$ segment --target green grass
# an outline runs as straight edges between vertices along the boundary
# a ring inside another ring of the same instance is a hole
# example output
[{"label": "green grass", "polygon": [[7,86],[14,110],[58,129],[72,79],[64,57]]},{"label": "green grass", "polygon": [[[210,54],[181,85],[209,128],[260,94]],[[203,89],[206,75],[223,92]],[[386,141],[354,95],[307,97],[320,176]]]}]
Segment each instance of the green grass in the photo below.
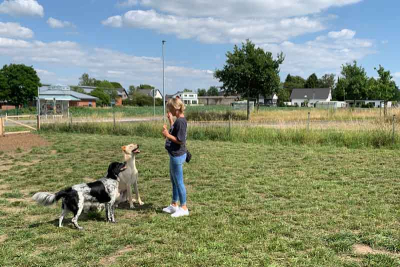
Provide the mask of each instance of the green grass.
[{"label": "green grass", "polygon": [[[34,149],[30,153],[0,155],[0,161],[12,159],[13,167],[0,173],[0,184],[11,189],[0,188],[0,237],[7,236],[0,246],[0,266],[98,266],[103,258],[115,257],[114,266],[176,266],[178,261],[180,266],[399,266],[400,236],[398,198],[400,173],[398,151],[387,149],[353,149],[331,146],[279,145],[189,140],[188,146],[193,155],[192,161],[184,166],[190,216],[174,220],[160,210],[170,201],[171,187],[168,175],[168,157],[163,147],[164,141],[162,137],[120,136],[99,134],[41,133],[53,145]],[[132,210],[120,208],[116,211],[117,224],[106,224],[104,214],[81,216],[80,224],[86,229],[82,233],[72,228],[69,215],[64,228],[56,228],[61,203],[50,207],[40,207],[28,199],[37,191],[55,192],[65,187],[103,176],[110,161],[121,160],[121,146],[133,142],[140,144],[142,153],[137,158],[140,194],[145,205]],[[351,247],[355,244],[364,244],[385,252],[364,256],[354,254]],[[126,247],[132,247],[128,252],[118,253]]]},{"label": "green grass", "polygon": [[[114,112],[119,115],[123,117],[149,117],[153,116],[154,112],[154,108],[151,106],[140,107],[138,106],[123,106],[125,107],[103,108],[96,108],[78,107],[74,107],[70,108],[70,114],[75,117],[112,117]],[[187,106],[186,109],[187,112],[209,111],[218,112],[224,112],[232,109],[230,106]],[[163,106],[155,106],[155,112],[156,116],[163,116]]]},{"label": "green grass", "polygon": [[[395,142],[393,145],[393,136],[390,127],[375,129],[345,130],[328,129],[322,130],[308,130],[304,128],[296,129],[297,128],[277,129],[259,127],[241,126],[234,123],[229,128],[229,123],[225,121],[225,124],[212,124],[201,126],[197,126],[189,125],[188,138],[194,140],[228,141],[236,143],[249,143],[275,145],[324,145],[353,148],[360,148],[369,147],[378,148],[382,147],[395,148],[400,148],[400,135],[395,135]],[[60,123],[56,124],[47,124],[42,126],[42,131],[59,132],[71,132],[96,134],[133,135],[147,137],[159,137],[162,124],[158,122],[147,122],[145,123],[118,123],[114,129],[113,123],[82,123],[64,124]]]}]

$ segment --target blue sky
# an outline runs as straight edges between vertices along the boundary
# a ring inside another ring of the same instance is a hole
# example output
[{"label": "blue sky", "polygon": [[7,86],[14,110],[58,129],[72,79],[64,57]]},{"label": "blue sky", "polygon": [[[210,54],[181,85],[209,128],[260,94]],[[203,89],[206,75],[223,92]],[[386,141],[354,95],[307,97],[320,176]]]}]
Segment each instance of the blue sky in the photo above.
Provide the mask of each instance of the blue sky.
[{"label": "blue sky", "polygon": [[21,63],[34,66],[43,83],[77,84],[81,75],[86,72],[92,77],[120,82],[125,87],[147,83],[162,89],[162,40],[166,40],[165,51],[166,92],[171,93],[184,88],[195,89],[219,84],[213,77],[213,70],[222,67],[225,61],[225,53],[248,38],[261,47],[276,54],[281,51],[287,56],[281,68],[282,81],[288,73],[306,78],[314,72],[319,76],[328,73],[339,74],[341,65],[356,60],[364,67],[370,76],[377,76],[374,68],[380,64],[391,71],[396,81],[400,85],[399,54],[396,49],[400,46],[400,37],[397,33],[400,26],[400,2],[395,0],[221,0],[217,1],[205,0],[124,0],[116,1],[94,0],[71,0],[65,1],[43,0],[0,0],[0,64]]}]

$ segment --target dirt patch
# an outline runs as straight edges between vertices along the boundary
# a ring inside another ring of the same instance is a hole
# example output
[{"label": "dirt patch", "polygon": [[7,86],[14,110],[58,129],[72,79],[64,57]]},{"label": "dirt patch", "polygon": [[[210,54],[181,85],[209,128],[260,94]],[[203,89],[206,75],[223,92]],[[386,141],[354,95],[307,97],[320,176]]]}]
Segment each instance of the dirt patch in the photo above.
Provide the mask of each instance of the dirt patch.
[{"label": "dirt patch", "polygon": [[126,246],[126,247],[118,251],[113,255],[108,257],[102,258],[100,261],[100,265],[104,266],[108,266],[113,264],[114,262],[115,264],[116,259],[120,256],[124,254],[133,250],[134,249],[130,246]]},{"label": "dirt patch", "polygon": [[6,240],[8,236],[5,234],[4,235],[0,235],[0,244],[4,242],[6,241],[4,240]]},{"label": "dirt patch", "polygon": [[383,254],[393,256],[400,256],[399,254],[388,252],[390,251],[382,250],[377,250],[373,249],[369,246],[364,244],[356,244],[354,245],[353,246],[353,250],[354,254],[358,255],[377,254]]},{"label": "dirt patch", "polygon": [[36,164],[40,162],[40,160],[38,159],[35,160],[23,162],[18,162],[17,165],[22,166],[31,166]]},{"label": "dirt patch", "polygon": [[4,137],[0,137],[0,151],[14,151],[18,148],[22,149],[24,151],[29,150],[33,147],[37,147],[50,145],[48,144],[50,143],[39,136],[40,135],[34,134],[20,134],[16,135],[9,135]]}]

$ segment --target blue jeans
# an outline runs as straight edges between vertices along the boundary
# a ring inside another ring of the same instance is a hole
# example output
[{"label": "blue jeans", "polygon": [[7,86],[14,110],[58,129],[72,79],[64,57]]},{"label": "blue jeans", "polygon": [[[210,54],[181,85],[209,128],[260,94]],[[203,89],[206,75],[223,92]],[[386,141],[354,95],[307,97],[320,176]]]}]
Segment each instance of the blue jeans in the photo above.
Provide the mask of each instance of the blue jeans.
[{"label": "blue jeans", "polygon": [[177,203],[179,197],[180,204],[181,206],[186,205],[186,191],[185,186],[183,180],[183,163],[185,162],[186,158],[186,152],[184,155],[180,156],[174,157],[170,155],[170,176],[172,184],[172,203]]}]

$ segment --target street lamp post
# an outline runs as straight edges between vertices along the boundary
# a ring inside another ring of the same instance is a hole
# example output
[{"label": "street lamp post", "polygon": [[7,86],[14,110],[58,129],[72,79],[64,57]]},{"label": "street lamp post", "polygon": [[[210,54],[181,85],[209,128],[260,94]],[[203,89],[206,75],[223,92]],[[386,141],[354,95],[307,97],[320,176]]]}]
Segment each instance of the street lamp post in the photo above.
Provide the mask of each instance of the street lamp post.
[{"label": "street lamp post", "polygon": [[165,112],[165,84],[164,67],[164,45],[166,41],[164,40],[162,40],[162,53],[163,69],[163,119],[165,124],[166,119]]}]

